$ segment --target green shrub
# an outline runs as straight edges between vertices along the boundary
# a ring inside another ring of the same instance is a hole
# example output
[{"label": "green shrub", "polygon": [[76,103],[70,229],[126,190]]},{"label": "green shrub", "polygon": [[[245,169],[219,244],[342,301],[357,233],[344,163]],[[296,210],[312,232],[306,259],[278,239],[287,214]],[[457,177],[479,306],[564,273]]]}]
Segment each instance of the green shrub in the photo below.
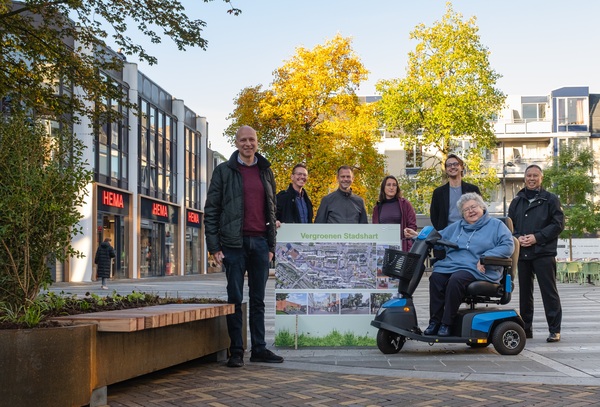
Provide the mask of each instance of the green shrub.
[{"label": "green shrub", "polygon": [[82,158],[84,147],[81,141],[74,137],[69,130],[48,133],[42,121],[33,120],[15,108],[9,116],[0,116],[0,303],[31,321],[37,319],[38,311],[28,309],[36,304],[35,300],[41,289],[52,283],[48,266],[49,262],[62,261],[69,257],[82,256],[71,245],[72,237],[82,232],[78,224],[82,216],[77,209],[86,198],[85,186],[91,182],[92,175]]}]

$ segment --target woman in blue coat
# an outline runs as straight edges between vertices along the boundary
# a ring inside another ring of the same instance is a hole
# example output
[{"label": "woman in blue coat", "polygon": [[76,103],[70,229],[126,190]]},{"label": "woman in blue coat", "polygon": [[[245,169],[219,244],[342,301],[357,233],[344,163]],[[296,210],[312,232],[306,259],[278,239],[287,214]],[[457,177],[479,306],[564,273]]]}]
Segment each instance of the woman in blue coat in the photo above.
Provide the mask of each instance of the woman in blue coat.
[{"label": "woman in blue coat", "polygon": [[[499,283],[502,277],[502,266],[481,265],[480,258],[485,256],[508,258],[513,254],[514,244],[511,232],[503,222],[489,215],[487,208],[480,195],[476,193],[466,193],[459,198],[457,205],[463,219],[453,223],[439,232],[443,239],[458,244],[458,249],[446,247],[446,258],[435,263],[429,282],[430,300],[430,322],[428,328],[424,331],[424,335],[450,336],[455,317],[464,298],[468,285],[475,280],[482,280]],[[404,234],[409,237],[415,237],[418,233],[411,229],[407,229]]]}]

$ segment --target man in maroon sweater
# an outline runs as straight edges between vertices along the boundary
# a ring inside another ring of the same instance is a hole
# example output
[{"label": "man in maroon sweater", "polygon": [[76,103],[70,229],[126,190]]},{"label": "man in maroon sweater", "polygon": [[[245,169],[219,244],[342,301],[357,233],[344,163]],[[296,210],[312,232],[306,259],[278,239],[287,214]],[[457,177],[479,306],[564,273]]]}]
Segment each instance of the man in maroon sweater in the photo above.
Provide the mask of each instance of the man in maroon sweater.
[{"label": "man in maroon sweater", "polygon": [[255,130],[248,126],[243,126],[237,131],[235,144],[237,148],[228,161],[219,165],[214,170],[207,196],[204,219],[207,248],[218,264],[223,264],[227,279],[228,303],[235,304],[235,313],[227,316],[228,330],[231,342],[228,367],[242,367],[244,352],[242,331],[243,323],[241,306],[243,299],[244,275],[248,272],[249,300],[249,323],[251,338],[251,362],[282,363],[283,359],[266,348],[264,315],[265,311],[264,299],[270,264],[275,253],[276,215],[275,181],[269,162],[261,155],[257,153],[258,143]]}]

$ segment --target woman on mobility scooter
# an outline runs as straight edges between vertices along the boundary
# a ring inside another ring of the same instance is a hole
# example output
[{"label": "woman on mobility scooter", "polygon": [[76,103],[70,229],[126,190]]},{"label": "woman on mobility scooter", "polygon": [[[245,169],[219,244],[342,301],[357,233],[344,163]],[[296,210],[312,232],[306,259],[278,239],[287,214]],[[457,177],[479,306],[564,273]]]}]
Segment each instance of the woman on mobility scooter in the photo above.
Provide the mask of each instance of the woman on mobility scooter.
[{"label": "woman on mobility scooter", "polygon": [[[439,232],[442,239],[456,243],[458,248],[445,247],[446,251],[446,257],[436,262],[429,280],[430,302],[430,316],[429,325],[423,335],[436,335],[442,337],[446,337],[451,335],[453,323],[466,292],[467,287],[472,281],[481,280],[499,283],[502,277],[502,266],[481,265],[480,258],[488,256],[495,257],[510,257],[514,250],[514,243],[511,232],[503,222],[490,216],[480,195],[473,193],[466,193],[458,200],[457,205],[463,219],[448,226]],[[407,238],[415,238],[418,234],[414,229],[406,228],[403,232]]]}]

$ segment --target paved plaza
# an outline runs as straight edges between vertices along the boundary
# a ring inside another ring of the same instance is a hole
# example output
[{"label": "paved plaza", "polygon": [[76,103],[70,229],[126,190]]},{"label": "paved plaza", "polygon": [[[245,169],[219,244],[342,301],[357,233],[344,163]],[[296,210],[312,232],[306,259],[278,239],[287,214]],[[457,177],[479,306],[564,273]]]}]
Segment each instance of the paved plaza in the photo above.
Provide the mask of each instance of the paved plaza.
[{"label": "paved plaza", "polygon": [[[267,341],[270,348],[287,359],[283,364],[273,365],[251,363],[246,355],[246,367],[239,369],[227,368],[223,362],[194,361],[108,387],[109,406],[394,406],[409,403],[416,406],[492,405],[497,406],[600,406],[600,287],[588,284],[559,284],[563,308],[562,341],[551,345],[545,341],[548,334],[541,301],[536,287],[536,309],[533,334],[522,353],[516,356],[501,356],[490,346],[484,349],[473,349],[461,344],[439,344],[432,346],[424,342],[408,341],[399,354],[384,355],[376,348],[318,348],[282,349],[273,347],[274,327],[274,280],[270,278],[267,295]],[[125,294],[135,291],[153,292],[165,296],[226,298],[224,274],[219,273],[206,275],[135,280],[110,281],[109,289]],[[90,292],[106,295],[98,283],[55,283],[51,291],[79,294]],[[422,283],[415,296],[420,325],[427,324],[427,285]],[[515,296],[511,305],[517,307],[519,299]]]}]

